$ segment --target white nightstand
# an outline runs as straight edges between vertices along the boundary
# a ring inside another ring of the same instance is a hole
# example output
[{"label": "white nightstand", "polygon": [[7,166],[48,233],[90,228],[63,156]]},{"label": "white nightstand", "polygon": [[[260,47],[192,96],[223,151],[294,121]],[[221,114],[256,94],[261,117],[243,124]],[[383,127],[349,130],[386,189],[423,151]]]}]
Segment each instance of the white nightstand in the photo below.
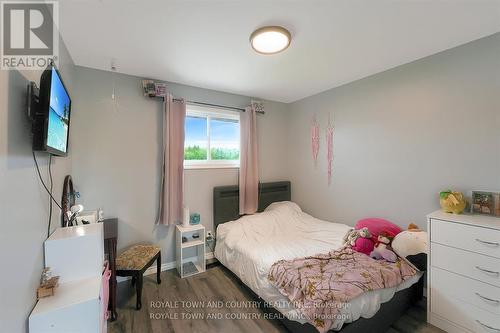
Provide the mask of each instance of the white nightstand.
[{"label": "white nightstand", "polygon": [[[176,263],[179,274],[182,278],[200,273],[205,272],[206,268],[205,253],[205,226],[201,225],[191,225],[187,227],[179,225],[176,226]],[[183,243],[182,241],[182,237],[186,237],[187,241]],[[193,234],[199,234],[198,238],[193,238]]]}]

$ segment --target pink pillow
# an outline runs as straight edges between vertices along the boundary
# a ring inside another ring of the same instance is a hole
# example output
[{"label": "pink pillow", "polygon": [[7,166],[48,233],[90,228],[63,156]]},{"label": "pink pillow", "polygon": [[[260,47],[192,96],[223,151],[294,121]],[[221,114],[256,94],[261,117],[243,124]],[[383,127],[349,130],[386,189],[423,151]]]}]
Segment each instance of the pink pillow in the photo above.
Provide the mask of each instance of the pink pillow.
[{"label": "pink pillow", "polygon": [[355,229],[358,230],[366,226],[372,235],[372,239],[358,238],[355,243],[353,249],[358,252],[364,253],[368,255],[370,254],[374,247],[374,243],[377,239],[378,235],[383,231],[387,231],[392,232],[395,236],[402,231],[400,227],[387,220],[379,218],[367,218],[361,220],[356,223]]},{"label": "pink pillow", "polygon": [[382,231],[388,231],[396,235],[402,231],[400,227],[387,220],[379,218],[367,218],[358,221],[355,227],[358,230],[364,227],[367,227],[371,234],[374,241]]}]

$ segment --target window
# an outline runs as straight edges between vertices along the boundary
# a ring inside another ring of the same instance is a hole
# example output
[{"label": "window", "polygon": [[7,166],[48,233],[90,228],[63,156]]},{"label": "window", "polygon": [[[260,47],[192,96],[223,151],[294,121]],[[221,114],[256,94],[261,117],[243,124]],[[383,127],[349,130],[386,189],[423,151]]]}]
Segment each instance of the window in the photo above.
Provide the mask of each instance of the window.
[{"label": "window", "polygon": [[198,168],[239,167],[240,147],[240,134],[239,113],[216,108],[191,105],[187,105],[185,127],[184,164],[186,168]]}]

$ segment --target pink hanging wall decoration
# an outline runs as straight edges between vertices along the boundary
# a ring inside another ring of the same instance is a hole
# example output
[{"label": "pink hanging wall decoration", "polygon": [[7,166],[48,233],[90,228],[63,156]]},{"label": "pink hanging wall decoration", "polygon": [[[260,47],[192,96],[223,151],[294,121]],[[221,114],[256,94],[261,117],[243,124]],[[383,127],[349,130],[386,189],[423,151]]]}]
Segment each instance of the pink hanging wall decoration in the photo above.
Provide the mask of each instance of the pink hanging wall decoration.
[{"label": "pink hanging wall decoration", "polygon": [[319,151],[320,141],[320,133],[319,135],[320,130],[320,126],[318,122],[317,123],[316,115],[314,115],[311,124],[311,144],[312,154],[315,167],[317,164],[317,160]]},{"label": "pink hanging wall decoration", "polygon": [[333,125],[330,119],[329,120],[328,125],[326,129],[326,134],[327,156],[327,163],[328,181],[328,185],[332,184],[331,183],[333,168],[333,160],[334,156],[333,151],[333,140],[334,130]]}]

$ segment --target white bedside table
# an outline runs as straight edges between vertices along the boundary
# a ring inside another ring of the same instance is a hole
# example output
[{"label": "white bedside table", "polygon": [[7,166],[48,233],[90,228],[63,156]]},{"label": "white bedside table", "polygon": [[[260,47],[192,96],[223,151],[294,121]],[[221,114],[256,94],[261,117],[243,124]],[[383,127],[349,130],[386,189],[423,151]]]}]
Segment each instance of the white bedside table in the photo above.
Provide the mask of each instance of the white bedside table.
[{"label": "white bedside table", "polygon": [[[183,278],[200,273],[205,272],[206,268],[205,253],[205,227],[200,224],[198,225],[191,225],[187,227],[180,225],[176,225],[176,261],[177,269],[181,278]],[[195,239],[192,236],[197,233],[200,237]],[[182,237],[186,237],[187,241],[183,243],[182,241]]]}]

